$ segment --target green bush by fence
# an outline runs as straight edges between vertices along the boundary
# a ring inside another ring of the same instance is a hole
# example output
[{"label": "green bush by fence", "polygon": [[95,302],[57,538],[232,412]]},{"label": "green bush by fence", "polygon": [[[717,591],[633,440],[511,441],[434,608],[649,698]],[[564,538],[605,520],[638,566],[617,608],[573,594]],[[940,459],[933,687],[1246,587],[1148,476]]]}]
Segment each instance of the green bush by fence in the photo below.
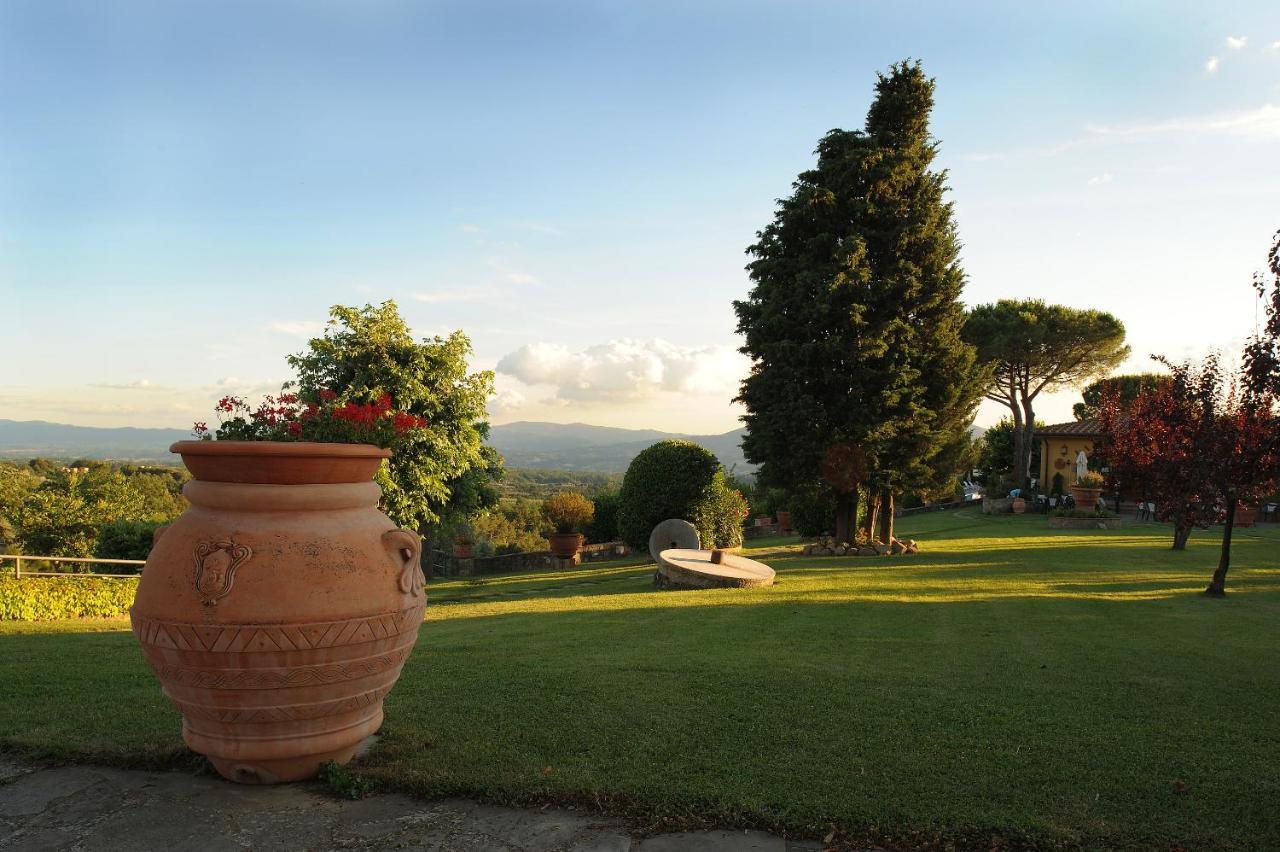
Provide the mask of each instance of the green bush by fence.
[{"label": "green bush by fence", "polygon": [[125,615],[133,602],[138,583],[136,578],[106,578],[69,575],[64,577],[0,578],[0,620],[39,621],[91,617],[116,617]]}]

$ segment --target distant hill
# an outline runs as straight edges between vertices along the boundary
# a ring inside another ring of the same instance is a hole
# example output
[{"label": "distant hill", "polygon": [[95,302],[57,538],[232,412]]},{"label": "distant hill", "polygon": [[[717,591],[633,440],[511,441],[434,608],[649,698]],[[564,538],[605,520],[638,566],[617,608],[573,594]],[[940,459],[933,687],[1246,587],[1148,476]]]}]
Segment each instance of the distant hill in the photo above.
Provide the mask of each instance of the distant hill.
[{"label": "distant hill", "polygon": [[623,472],[637,453],[659,441],[672,438],[691,440],[711,450],[727,468],[743,474],[755,471],[742,454],[741,443],[745,428],[714,435],[677,434],[648,429],[627,429],[580,424],[559,424],[540,422],[518,422],[491,427],[490,442],[504,457],[508,467],[520,468],[595,471],[610,473]]},{"label": "distant hill", "polygon": [[29,458],[39,456],[68,459],[82,458],[173,463],[177,460],[168,451],[169,445],[176,441],[191,439],[191,430],[154,428],[117,427],[113,428],[85,427],[41,421],[17,421],[0,419],[0,458]]},{"label": "distant hill", "polygon": [[[743,428],[719,435],[674,434],[650,429],[626,429],[575,423],[520,422],[491,427],[490,443],[505,457],[507,467],[621,473],[637,453],[656,442],[668,438],[684,438],[703,445],[717,455],[726,467],[747,474],[755,468],[747,463],[740,448]],[[121,427],[112,428],[75,426],[41,421],[17,421],[0,419],[0,458],[28,458],[39,456],[67,459],[82,458],[173,463],[177,460],[168,452],[169,444],[192,437],[188,430]]]}]

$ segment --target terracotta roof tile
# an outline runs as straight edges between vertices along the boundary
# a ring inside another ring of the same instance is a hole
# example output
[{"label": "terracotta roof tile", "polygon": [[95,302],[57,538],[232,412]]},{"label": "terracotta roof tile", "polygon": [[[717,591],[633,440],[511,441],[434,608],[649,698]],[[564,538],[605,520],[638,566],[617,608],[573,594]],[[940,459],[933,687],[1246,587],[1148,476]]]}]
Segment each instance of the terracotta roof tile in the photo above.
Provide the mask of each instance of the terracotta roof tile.
[{"label": "terracotta roof tile", "polygon": [[1082,420],[1050,425],[1036,430],[1037,436],[1102,436],[1100,421],[1091,418]]}]

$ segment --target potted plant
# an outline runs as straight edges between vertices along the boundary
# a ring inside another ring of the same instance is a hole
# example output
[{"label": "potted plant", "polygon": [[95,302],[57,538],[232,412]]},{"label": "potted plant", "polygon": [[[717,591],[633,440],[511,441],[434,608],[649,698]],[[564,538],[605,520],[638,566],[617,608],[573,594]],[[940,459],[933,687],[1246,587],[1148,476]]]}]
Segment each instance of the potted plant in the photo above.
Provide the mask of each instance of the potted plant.
[{"label": "potted plant", "polygon": [[1026,501],[1019,493],[1019,496],[1013,497],[1011,501],[1011,509],[1014,514],[1023,514],[1026,510]]},{"label": "potted plant", "polygon": [[548,537],[549,545],[553,556],[562,559],[573,559],[581,549],[583,538],[581,531],[594,517],[594,504],[583,495],[569,491],[559,491],[551,494],[544,499],[542,507],[544,517],[554,526],[555,532]]},{"label": "potted plant", "polygon": [[465,524],[461,524],[454,529],[452,541],[452,554],[455,559],[471,559],[474,554],[474,538],[470,528]]},{"label": "potted plant", "polygon": [[1078,477],[1076,482],[1069,487],[1077,508],[1086,511],[1094,509],[1103,490],[1104,480],[1101,474],[1093,471],[1086,471]]},{"label": "potted plant", "polygon": [[776,513],[777,522],[779,526],[779,532],[783,534],[791,534],[792,530],[792,525],[790,511],[783,509],[778,509]]},{"label": "potted plant", "polygon": [[272,783],[312,778],[326,761],[347,762],[361,741],[380,728],[383,698],[391,690],[416,641],[426,603],[418,534],[398,527],[377,507],[382,493],[374,477],[399,442],[427,425],[422,418],[395,410],[388,395],[372,400],[342,399],[326,391],[311,399],[284,392],[252,410],[241,398],[226,396],[216,406],[222,423],[212,432],[206,423],[195,424],[197,440],[176,442],[172,447],[193,475],[183,490],[191,505],[173,524],[158,531],[129,614],[146,661],[183,717],[183,739],[228,779],[248,783]]}]

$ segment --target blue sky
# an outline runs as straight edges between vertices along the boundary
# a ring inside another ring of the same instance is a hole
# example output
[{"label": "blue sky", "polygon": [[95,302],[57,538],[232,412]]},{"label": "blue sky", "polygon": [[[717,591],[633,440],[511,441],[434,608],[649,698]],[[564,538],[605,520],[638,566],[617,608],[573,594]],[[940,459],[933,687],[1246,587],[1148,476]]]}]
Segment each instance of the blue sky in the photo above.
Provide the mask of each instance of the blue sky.
[{"label": "blue sky", "polygon": [[[494,420],[539,419],[712,432],[737,426],[732,396],[743,369],[730,302],[747,291],[744,251],[828,128],[861,126],[877,72],[902,57],[918,57],[938,83],[934,127],[956,206],[971,304],[1014,295],[1113,310],[1128,326],[1138,369],[1151,351],[1180,357],[1237,345],[1253,328],[1255,309],[1248,283],[1280,221],[1280,5],[1273,3],[882,3],[39,3],[0,5],[0,292],[6,320],[0,342],[0,416],[99,425],[188,425],[227,388],[254,394],[289,377],[284,358],[320,329],[329,306],[395,299],[420,335],[464,328],[476,348],[475,366],[499,370]],[[1045,399],[1038,412],[1048,421],[1068,419],[1073,391]],[[991,423],[1000,411],[985,406],[978,422]]]}]

